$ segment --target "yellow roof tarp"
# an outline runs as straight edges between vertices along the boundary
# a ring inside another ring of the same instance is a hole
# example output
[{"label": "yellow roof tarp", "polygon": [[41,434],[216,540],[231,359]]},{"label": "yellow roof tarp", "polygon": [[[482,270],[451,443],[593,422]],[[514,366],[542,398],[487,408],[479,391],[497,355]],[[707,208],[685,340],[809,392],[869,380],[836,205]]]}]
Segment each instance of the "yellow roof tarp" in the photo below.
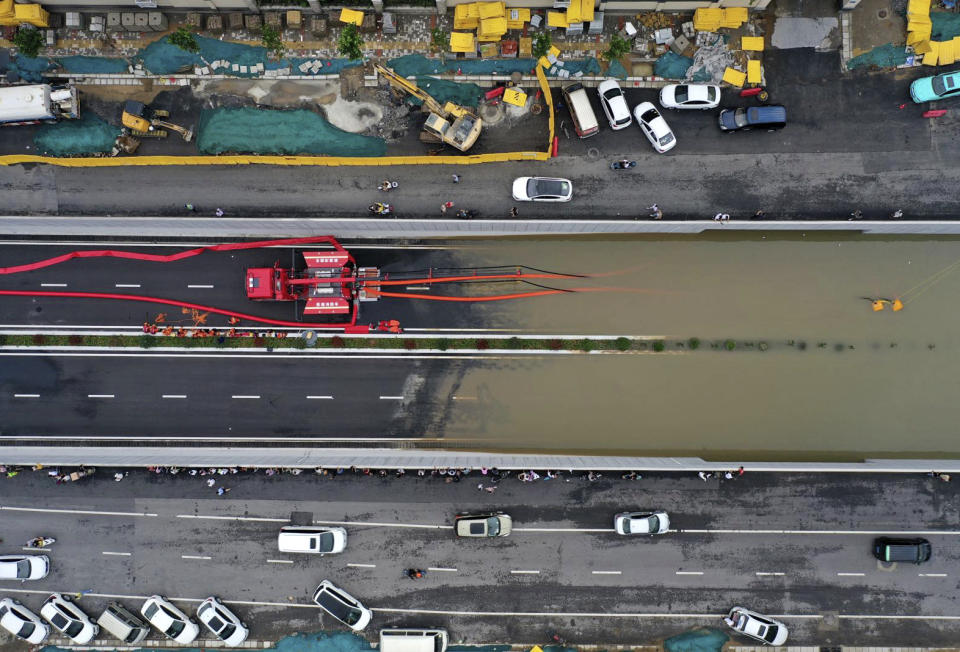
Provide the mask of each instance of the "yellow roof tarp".
[{"label": "yellow roof tarp", "polygon": [[929,14],[931,0],[908,0],[907,11],[908,14]]},{"label": "yellow roof tarp", "polygon": [[568,27],[565,13],[557,11],[549,11],[547,15],[548,16],[548,20],[547,24],[552,27],[559,28],[564,28]]},{"label": "yellow roof tarp", "polygon": [[49,13],[38,4],[15,4],[15,19],[20,22],[27,22],[37,27],[49,27]]},{"label": "yellow roof tarp", "polygon": [[931,51],[932,47],[929,40],[923,40],[914,45],[914,52],[919,55],[925,54]]},{"label": "yellow roof tarp", "polygon": [[507,10],[507,21],[508,29],[522,29],[525,23],[530,21],[531,13],[530,8],[512,8]]},{"label": "yellow roof tarp", "polygon": [[727,67],[724,72],[722,80],[723,81],[737,87],[742,87],[746,79],[746,74],[738,70],[728,67]]},{"label": "yellow roof tarp", "polygon": [[907,27],[907,31],[915,31],[924,29],[928,29],[932,26],[932,22],[928,16],[915,16],[910,18]]},{"label": "yellow roof tarp", "polygon": [[345,8],[341,10],[339,20],[344,23],[353,24],[359,27],[362,25],[364,15],[362,11],[354,10]]},{"label": "yellow roof tarp", "polygon": [[938,65],[949,65],[955,62],[954,42],[952,40],[948,41],[944,41],[940,42],[938,61]]},{"label": "yellow roof tarp", "polygon": [[527,99],[527,94],[518,90],[511,88],[504,90],[503,101],[509,104],[521,107],[525,106]]},{"label": "yellow roof tarp", "polygon": [[502,17],[492,18],[481,19],[478,34],[484,37],[495,36],[493,37],[501,36],[507,32],[507,23],[506,19]]},{"label": "yellow roof tarp", "polygon": [[929,40],[930,32],[912,31],[914,32],[908,32],[906,44],[908,45],[915,45]]},{"label": "yellow roof tarp", "polygon": [[741,49],[749,51],[764,51],[764,41],[763,37],[753,37],[743,36],[741,40]]},{"label": "yellow roof tarp", "polygon": [[568,24],[577,23],[582,21],[580,9],[581,7],[581,0],[570,0],[566,13],[566,19]]},{"label": "yellow roof tarp", "polygon": [[939,49],[940,43],[935,41],[930,41],[931,50],[925,54],[924,53],[922,64],[936,67],[939,54]]},{"label": "yellow roof tarp", "polygon": [[454,10],[454,29],[475,29],[479,23],[479,11],[476,3],[465,4],[457,5]]},{"label": "yellow roof tarp", "polygon": [[581,7],[580,11],[582,22],[589,22],[594,20],[595,0],[581,0]]},{"label": "yellow roof tarp", "polygon": [[15,12],[14,7],[14,0],[0,0],[0,18],[13,17]]},{"label": "yellow roof tarp", "polygon": [[751,84],[760,84],[762,81],[762,73],[761,62],[758,60],[748,60],[747,65],[747,82]]},{"label": "yellow roof tarp", "polygon": [[484,19],[505,17],[505,2],[478,2],[479,14],[479,18]]},{"label": "yellow roof tarp", "polygon": [[559,58],[561,52],[560,48],[555,45],[551,45],[550,49],[548,51],[547,55],[548,59],[551,56],[555,58]]},{"label": "yellow roof tarp", "polygon": [[450,52],[473,52],[476,48],[475,38],[472,33],[464,32],[452,32],[450,38]]},{"label": "yellow roof tarp", "polygon": [[714,31],[719,28],[723,17],[723,10],[716,8],[697,8],[694,13],[694,26],[697,31]]},{"label": "yellow roof tarp", "polygon": [[538,66],[548,69],[553,65],[549,61],[546,56],[541,56],[537,62]]},{"label": "yellow roof tarp", "polygon": [[532,54],[532,37],[519,37],[519,57],[530,57]]},{"label": "yellow roof tarp", "polygon": [[722,8],[721,27],[736,28],[748,19],[748,11],[746,7],[732,7],[723,9]]}]

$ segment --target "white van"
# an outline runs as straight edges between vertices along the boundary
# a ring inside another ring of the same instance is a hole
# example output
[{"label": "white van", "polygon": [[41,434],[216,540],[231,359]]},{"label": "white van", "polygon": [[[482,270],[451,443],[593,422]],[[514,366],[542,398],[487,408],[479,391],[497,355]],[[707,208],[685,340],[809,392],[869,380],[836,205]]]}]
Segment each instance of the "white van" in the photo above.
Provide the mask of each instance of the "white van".
[{"label": "white van", "polygon": [[445,629],[382,629],[380,633],[380,652],[445,652],[448,644],[448,635]]},{"label": "white van", "polygon": [[578,137],[585,138],[595,135],[599,130],[599,125],[595,114],[590,103],[586,90],[581,83],[574,83],[563,88],[562,92],[572,118]]},{"label": "white van", "polygon": [[278,548],[279,552],[294,553],[333,554],[343,552],[346,546],[347,534],[345,529],[341,527],[307,526],[284,526],[278,535]]},{"label": "white van", "polygon": [[109,633],[117,639],[128,644],[137,644],[146,638],[150,630],[149,626],[138,617],[129,611],[119,603],[111,601],[97,622],[101,629]]}]

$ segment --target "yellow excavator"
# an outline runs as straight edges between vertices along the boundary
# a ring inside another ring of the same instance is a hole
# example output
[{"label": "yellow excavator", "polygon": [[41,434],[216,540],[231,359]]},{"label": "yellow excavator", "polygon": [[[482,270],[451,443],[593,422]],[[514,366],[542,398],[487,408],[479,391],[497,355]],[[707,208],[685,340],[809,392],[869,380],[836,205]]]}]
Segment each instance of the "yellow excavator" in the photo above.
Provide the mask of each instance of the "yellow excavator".
[{"label": "yellow excavator", "polygon": [[161,120],[169,116],[169,111],[153,109],[138,101],[129,100],[125,103],[122,115],[122,124],[130,130],[132,135],[138,137],[158,137],[163,138],[168,135],[165,129],[169,129],[178,132],[187,143],[193,138],[193,130]]},{"label": "yellow excavator", "polygon": [[464,152],[472,147],[480,135],[482,128],[482,119],[468,108],[449,102],[442,106],[430,95],[421,89],[416,84],[382,65],[375,64],[376,71],[389,81],[391,86],[423,101],[423,105],[429,113],[423,130],[433,137]]}]

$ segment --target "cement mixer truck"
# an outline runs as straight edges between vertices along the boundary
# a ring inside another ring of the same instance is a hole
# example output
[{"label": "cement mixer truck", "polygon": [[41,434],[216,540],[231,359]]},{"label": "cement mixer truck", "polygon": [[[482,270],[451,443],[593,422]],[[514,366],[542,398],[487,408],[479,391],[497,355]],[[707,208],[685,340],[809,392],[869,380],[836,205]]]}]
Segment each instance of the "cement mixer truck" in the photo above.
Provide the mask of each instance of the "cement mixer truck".
[{"label": "cement mixer truck", "polygon": [[54,87],[48,84],[38,84],[4,87],[0,88],[0,127],[33,124],[58,120],[79,118],[79,101],[77,89],[72,86]]}]

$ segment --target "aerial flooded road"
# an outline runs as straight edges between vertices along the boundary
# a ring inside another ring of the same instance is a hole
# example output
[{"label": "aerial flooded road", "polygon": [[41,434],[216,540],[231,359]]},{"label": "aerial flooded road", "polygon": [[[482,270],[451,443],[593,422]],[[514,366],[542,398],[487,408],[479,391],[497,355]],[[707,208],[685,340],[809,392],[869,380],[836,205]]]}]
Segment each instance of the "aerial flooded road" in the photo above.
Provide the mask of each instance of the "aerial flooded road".
[{"label": "aerial flooded road", "polygon": [[[698,455],[712,459],[853,460],[872,456],[957,457],[960,443],[954,434],[960,414],[955,397],[960,389],[957,292],[960,282],[960,241],[948,239],[900,239],[854,236],[769,236],[731,233],[709,238],[497,242],[474,244],[471,258],[490,264],[510,262],[563,272],[611,275],[560,284],[564,287],[608,287],[611,291],[568,294],[495,304],[487,310],[492,325],[543,332],[610,333],[668,338],[665,352],[619,356],[578,356],[520,361],[506,360],[464,368],[454,381],[457,397],[446,424],[445,436],[478,438],[493,448]],[[904,310],[875,312],[867,298],[902,299]],[[702,340],[698,350],[675,343],[690,338]],[[736,349],[726,350],[726,339],[735,340]]]}]

